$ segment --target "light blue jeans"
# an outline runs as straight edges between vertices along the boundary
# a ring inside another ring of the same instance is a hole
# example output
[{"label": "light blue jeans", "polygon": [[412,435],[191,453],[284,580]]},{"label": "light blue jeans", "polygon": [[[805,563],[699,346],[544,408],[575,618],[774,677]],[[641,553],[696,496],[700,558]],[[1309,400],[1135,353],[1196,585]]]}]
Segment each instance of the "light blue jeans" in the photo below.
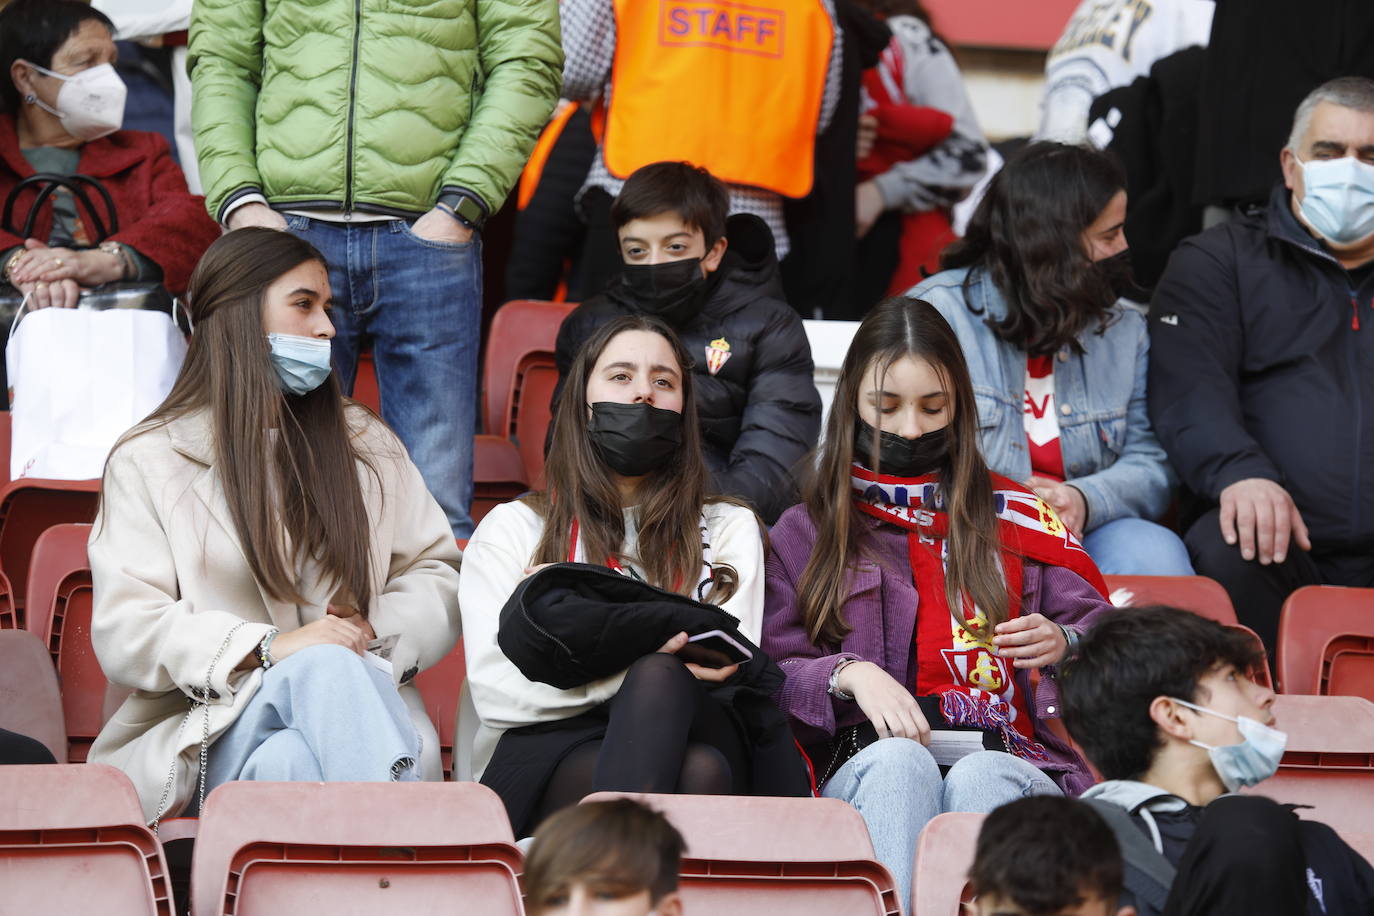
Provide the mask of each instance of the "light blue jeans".
[{"label": "light blue jeans", "polygon": [[345,395],[353,393],[359,354],[370,342],[376,369],[383,418],[405,445],[427,486],[446,513],[455,538],[468,538],[472,534],[473,448],[476,425],[482,289],[481,241],[458,244],[420,239],[403,220],[352,224],[328,222],[292,215],[286,217],[291,232],[314,245],[326,257],[334,306],[331,317],[337,331],[332,346],[333,366]]},{"label": "light blue jeans", "polygon": [[411,781],[419,779],[416,763],[420,755],[420,741],[405,703],[391,679],[345,647],[319,644],[299,651],[264,672],[260,688],[237,719],[209,748],[205,791],[232,780],[293,781]]},{"label": "light blue jeans", "polygon": [[1006,803],[1028,796],[1062,794],[1052,780],[1032,764],[1008,753],[993,751],[974,752],[955,763],[943,778],[933,756],[918,742],[904,738],[885,738],[867,746],[842,766],[821,789],[825,797],[842,799],[853,805],[864,819],[878,859],[893,876],[904,911],[910,909],[914,859],[918,838],[926,823],[939,814],[953,811],[987,813]]},{"label": "light blue jeans", "polygon": [[1088,532],[1083,539],[1084,546],[1104,575],[1134,575],[1191,576],[1195,574],[1186,546],[1178,534],[1154,522],[1132,517],[1116,519]]}]

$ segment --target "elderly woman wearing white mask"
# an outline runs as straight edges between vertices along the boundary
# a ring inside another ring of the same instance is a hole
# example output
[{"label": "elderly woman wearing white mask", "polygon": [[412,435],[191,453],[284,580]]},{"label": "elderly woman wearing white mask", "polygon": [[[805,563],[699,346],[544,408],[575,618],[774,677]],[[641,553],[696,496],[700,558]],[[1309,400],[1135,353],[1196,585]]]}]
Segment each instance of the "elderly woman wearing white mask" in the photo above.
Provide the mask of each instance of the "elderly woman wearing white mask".
[{"label": "elderly woman wearing white mask", "polygon": [[14,0],[0,14],[0,67],[9,77],[0,81],[0,204],[21,181],[34,175],[90,176],[109,191],[119,228],[101,239],[101,225],[113,225],[99,193],[89,193],[98,214],[88,213],[67,189],[55,192],[26,232],[23,227],[38,190],[21,188],[0,227],[0,267],[4,281],[30,297],[33,307],[75,306],[81,290],[117,281],[160,281],[175,294],[182,293],[197,259],[219,233],[199,198],[191,195],[166,141],[158,134],[121,130],[126,90],[113,66],[117,56],[111,24],[103,14],[76,0]]}]

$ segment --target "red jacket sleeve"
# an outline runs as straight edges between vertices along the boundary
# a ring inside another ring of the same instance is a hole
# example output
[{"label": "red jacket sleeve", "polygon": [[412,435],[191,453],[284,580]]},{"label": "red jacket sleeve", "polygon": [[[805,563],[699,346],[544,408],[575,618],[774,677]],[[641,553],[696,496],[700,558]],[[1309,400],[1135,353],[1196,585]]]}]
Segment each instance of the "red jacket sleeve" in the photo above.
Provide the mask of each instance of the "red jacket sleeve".
[{"label": "red jacket sleeve", "polygon": [[159,135],[147,134],[150,160],[145,167],[149,172],[150,205],[132,220],[126,207],[120,212],[120,229],[112,238],[133,248],[162,267],[165,286],[175,295],[184,295],[192,271],[200,257],[220,233],[220,227],[208,216],[202,197],[190,193],[180,168],[173,159],[167,141]]}]

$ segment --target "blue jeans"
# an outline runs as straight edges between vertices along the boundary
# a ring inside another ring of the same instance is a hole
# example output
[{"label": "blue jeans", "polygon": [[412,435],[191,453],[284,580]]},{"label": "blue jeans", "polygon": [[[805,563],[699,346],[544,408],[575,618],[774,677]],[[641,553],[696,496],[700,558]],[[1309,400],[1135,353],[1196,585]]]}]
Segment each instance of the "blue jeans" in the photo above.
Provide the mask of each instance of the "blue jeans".
[{"label": "blue jeans", "polygon": [[416,781],[421,747],[409,710],[391,679],[350,650],[337,645],[318,645],[302,649],[263,673],[262,684],[232,725],[209,748],[206,791],[232,780],[288,781]]},{"label": "blue jeans", "polygon": [[360,349],[370,342],[376,368],[383,419],[400,437],[430,490],[446,514],[456,538],[471,536],[472,460],[476,420],[482,279],[480,240],[459,244],[421,240],[403,220],[366,223],[336,223],[289,215],[288,229],[320,250],[327,261],[334,305],[331,315],[336,331],[332,351],[334,369],[345,395],[353,392]]},{"label": "blue jeans", "polygon": [[1191,576],[1195,574],[1186,546],[1178,534],[1156,523],[1138,518],[1130,517],[1113,520],[1087,533],[1083,540],[1084,547],[1104,575],[1134,575]]},{"label": "blue jeans", "polygon": [[1050,778],[1028,762],[1007,753],[992,751],[974,752],[953,765],[942,779],[938,764],[922,744],[906,738],[886,738],[869,745],[840,767],[822,788],[822,795],[847,801],[857,809],[868,828],[878,861],[892,874],[904,911],[910,910],[914,859],[918,838],[926,823],[940,813],[955,811],[987,813],[1004,804],[1031,795],[1057,795],[1062,793]]}]

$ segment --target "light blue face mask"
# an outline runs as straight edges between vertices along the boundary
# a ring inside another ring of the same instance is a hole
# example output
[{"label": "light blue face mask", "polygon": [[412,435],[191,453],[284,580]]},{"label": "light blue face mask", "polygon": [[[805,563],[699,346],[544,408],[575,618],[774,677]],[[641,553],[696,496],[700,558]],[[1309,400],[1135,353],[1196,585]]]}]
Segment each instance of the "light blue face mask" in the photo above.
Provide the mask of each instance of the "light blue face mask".
[{"label": "light blue face mask", "polygon": [[1176,702],[1191,709],[1236,723],[1243,740],[1239,744],[1215,746],[1192,740],[1191,744],[1208,751],[1214,769],[1229,792],[1235,792],[1244,787],[1255,785],[1275,774],[1285,751],[1287,738],[1286,733],[1244,716],[1235,717],[1216,712],[1177,698],[1171,698]]},{"label": "light blue face mask", "polygon": [[274,333],[267,334],[271,350],[271,359],[282,389],[292,394],[303,395],[318,388],[328,376],[331,370],[331,342],[325,339]]},{"label": "light blue face mask", "polygon": [[1298,161],[1302,167],[1305,193],[1300,205],[1302,216],[1315,231],[1328,241],[1338,245],[1348,245],[1374,234],[1374,166],[1352,156],[1338,159]]}]

